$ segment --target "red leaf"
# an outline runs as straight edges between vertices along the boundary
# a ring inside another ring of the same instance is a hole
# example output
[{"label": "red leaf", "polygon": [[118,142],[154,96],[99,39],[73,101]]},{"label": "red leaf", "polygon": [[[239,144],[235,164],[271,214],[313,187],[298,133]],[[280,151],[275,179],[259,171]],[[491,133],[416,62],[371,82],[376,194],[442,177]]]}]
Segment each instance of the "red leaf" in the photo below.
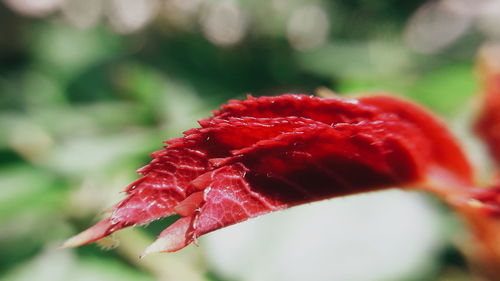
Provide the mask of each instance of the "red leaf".
[{"label": "red leaf", "polygon": [[463,185],[471,183],[471,170],[463,154],[446,129],[427,112],[410,103],[384,96],[355,99],[325,99],[302,95],[284,95],[277,97],[249,98],[243,101],[233,100],[214,113],[214,117],[200,121],[201,128],[186,131],[184,137],[168,141],[165,149],[152,154],[155,160],[139,171],[144,176],[126,189],[130,196],[117,205],[111,217],[67,241],[64,246],[75,246],[94,241],[126,226],[145,223],[155,219],[177,213],[183,217],[160,234],[159,239],[145,252],[162,251],[174,251],[184,247],[205,233],[263,214],[296,205],[328,198],[398,186],[426,185],[438,178]]},{"label": "red leaf", "polygon": [[473,171],[465,158],[459,146],[455,141],[452,135],[447,131],[446,127],[441,121],[436,119],[432,114],[425,109],[415,104],[386,96],[368,96],[360,99],[363,104],[369,104],[378,107],[381,111],[394,113],[400,118],[414,125],[419,128],[421,133],[428,143],[431,143],[430,157],[441,171],[436,171],[441,178],[443,176],[442,172],[450,172],[454,175],[447,176],[448,180],[452,178],[459,181],[455,185],[472,186]]},{"label": "red leaf", "polygon": [[269,138],[290,130],[298,126],[303,126],[314,121],[298,117],[282,118],[276,118],[272,120],[244,117],[246,118],[237,118],[206,120],[202,129],[193,129],[185,132],[185,137],[166,141],[169,145],[164,149],[150,155],[154,158],[150,164],[137,171],[144,176],[128,186],[125,190],[130,195],[116,206],[111,217],[103,220],[91,228],[67,241],[63,246],[76,246],[95,241],[104,237],[124,227],[139,224],[144,224],[157,219],[175,214],[174,208],[186,197],[186,189],[197,177],[213,168],[213,162],[231,155],[230,150],[246,147],[261,139]]}]

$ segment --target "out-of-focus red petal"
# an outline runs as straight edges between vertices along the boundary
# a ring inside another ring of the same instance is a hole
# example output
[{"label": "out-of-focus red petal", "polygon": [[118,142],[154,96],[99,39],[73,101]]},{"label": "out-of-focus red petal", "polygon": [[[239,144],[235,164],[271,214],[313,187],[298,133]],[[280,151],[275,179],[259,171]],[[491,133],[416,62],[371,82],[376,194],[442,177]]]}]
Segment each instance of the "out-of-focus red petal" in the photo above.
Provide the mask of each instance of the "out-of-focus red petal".
[{"label": "out-of-focus red petal", "polygon": [[471,259],[472,265],[479,274],[487,280],[499,280],[500,276],[500,186],[499,184],[486,188],[473,188],[466,190],[466,195],[461,198],[463,202],[454,202],[454,206],[466,220],[472,233],[473,247],[469,254],[474,258]]},{"label": "out-of-focus red petal", "polygon": [[500,167],[500,45],[487,46],[482,47],[479,57],[479,72],[483,88],[483,92],[481,104],[481,108],[476,125],[476,131],[481,138],[485,141],[498,167]]}]

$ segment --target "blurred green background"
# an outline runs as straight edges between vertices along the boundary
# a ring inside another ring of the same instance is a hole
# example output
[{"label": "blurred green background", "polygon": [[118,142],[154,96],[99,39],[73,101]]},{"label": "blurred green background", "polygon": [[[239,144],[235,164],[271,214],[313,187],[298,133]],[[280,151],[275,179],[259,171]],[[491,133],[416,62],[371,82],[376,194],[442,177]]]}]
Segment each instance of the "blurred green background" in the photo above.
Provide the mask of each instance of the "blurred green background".
[{"label": "blurred green background", "polygon": [[[122,231],[115,239],[121,240],[121,247],[106,252],[93,244],[71,250],[56,250],[62,241],[96,221],[100,213],[122,197],[119,191],[138,176],[133,172],[150,160],[148,153],[160,149],[162,140],[175,137],[230,98],[241,98],[248,93],[258,96],[285,93],[312,93],[321,86],[340,93],[376,92],[385,91],[399,93],[424,104],[454,124],[466,124],[471,100],[478,90],[473,72],[474,55],[482,42],[499,37],[500,15],[499,1],[476,1],[334,0],[88,0],[4,0],[0,7],[0,280],[228,280],[208,265],[202,248],[189,248],[179,253],[157,256],[141,260],[137,258],[141,251],[169,221],[164,219],[145,228]],[[463,259],[449,234],[444,245],[436,251],[435,269],[420,277],[400,277],[396,280],[470,280]],[[459,227],[446,209],[429,199],[443,215],[443,222],[452,233]]]}]

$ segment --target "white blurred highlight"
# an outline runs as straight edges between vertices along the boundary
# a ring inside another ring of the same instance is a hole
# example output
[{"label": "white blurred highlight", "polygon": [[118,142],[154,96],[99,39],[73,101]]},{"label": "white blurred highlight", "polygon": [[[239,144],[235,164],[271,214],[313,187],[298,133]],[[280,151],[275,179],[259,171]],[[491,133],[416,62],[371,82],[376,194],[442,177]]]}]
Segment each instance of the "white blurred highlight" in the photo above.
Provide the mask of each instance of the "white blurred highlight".
[{"label": "white blurred highlight", "polygon": [[155,17],[158,10],[159,4],[158,0],[109,0],[108,6],[106,12],[113,27],[118,33],[131,33],[144,27]]},{"label": "white blurred highlight", "polygon": [[57,10],[59,6],[63,0],[4,0],[5,4],[18,13],[24,15],[28,16],[41,17],[45,16]]},{"label": "white blurred highlight", "polygon": [[207,9],[201,18],[201,23],[203,31],[207,39],[213,43],[220,46],[231,46],[236,44],[242,40],[246,32],[247,26],[246,18],[241,9],[234,0],[223,0],[221,1],[213,2]]},{"label": "white blurred highlight", "polygon": [[480,31],[491,39],[500,40],[500,0],[490,0],[485,4],[484,4],[480,12],[480,15],[477,20],[477,26]]},{"label": "white blurred highlight", "polygon": [[195,19],[198,13],[203,2],[203,0],[165,0],[162,9],[162,14],[166,20],[175,26],[188,29],[194,26]]},{"label": "white blurred highlight", "polygon": [[491,38],[500,38],[500,5],[500,0],[442,0],[438,1],[430,1],[420,7],[408,21],[404,35],[407,45],[417,52],[429,54],[438,52],[449,46],[465,34],[471,27],[476,26],[482,33]]},{"label": "white blurred highlight", "polygon": [[65,19],[73,25],[73,26],[84,29],[92,27],[98,23],[103,13],[103,4],[102,0],[88,0],[84,1],[78,0],[65,0],[61,7],[61,11]]},{"label": "white blurred highlight", "polygon": [[470,13],[464,13],[461,7],[450,5],[442,1],[440,2],[430,2],[421,7],[417,11],[409,20],[405,33],[405,40],[408,45],[417,52],[429,54],[437,52],[450,45],[466,32],[472,24],[472,18]]},{"label": "white blurred highlight", "polygon": [[[240,1],[232,0],[68,0],[2,0],[6,5],[16,12],[25,16],[44,17],[59,11],[67,21],[76,27],[84,29],[95,26],[105,13],[116,31],[123,34],[139,31],[157,17],[161,17],[172,27],[187,30],[194,30],[199,23],[207,39],[219,46],[230,46],[239,43],[248,31],[248,21],[254,21],[253,32],[261,32],[280,37],[285,35],[294,48],[301,51],[313,49],[322,45],[327,39],[330,28],[332,15],[321,6],[322,1],[312,4],[306,0],[269,0],[269,6],[259,7],[258,12],[240,7]],[[428,54],[438,52],[451,45],[473,27],[491,39],[500,39],[500,0],[432,0],[422,5],[408,20],[404,35],[407,45],[415,51]],[[264,11],[267,7],[271,11]],[[260,18],[256,13],[264,16]]]},{"label": "white blurred highlight", "polygon": [[208,235],[201,241],[201,245],[207,249],[207,262],[226,280],[259,281],[271,280],[276,281],[295,281],[312,280],[319,281],[342,280],[357,281],[374,280],[406,280],[411,277],[425,276],[430,271],[434,270],[436,254],[443,240],[437,213],[421,196],[396,190],[386,191],[318,202],[267,215],[217,231]]},{"label": "white blurred highlight", "polygon": [[324,10],[317,6],[313,5],[299,8],[294,11],[291,16],[287,26],[287,36],[289,41],[294,48],[298,50],[306,50],[316,48],[324,44],[328,36],[330,23],[327,15]]}]

